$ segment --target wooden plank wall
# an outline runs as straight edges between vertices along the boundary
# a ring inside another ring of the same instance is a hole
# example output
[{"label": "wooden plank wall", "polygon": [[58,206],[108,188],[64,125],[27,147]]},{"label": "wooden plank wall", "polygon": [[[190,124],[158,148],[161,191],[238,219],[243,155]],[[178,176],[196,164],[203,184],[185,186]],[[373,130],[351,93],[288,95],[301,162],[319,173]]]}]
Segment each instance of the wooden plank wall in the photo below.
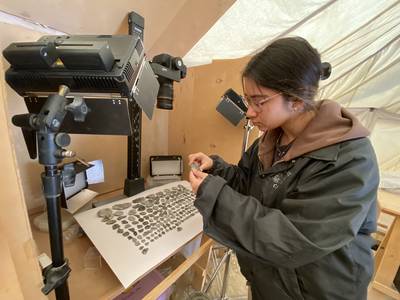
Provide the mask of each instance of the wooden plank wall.
[{"label": "wooden plank wall", "polygon": [[[26,213],[26,205],[24,199],[21,182],[20,173],[17,167],[17,162],[14,150],[16,145],[11,138],[9,139],[11,129],[9,125],[7,109],[6,92],[4,80],[0,80],[0,134],[1,138],[0,149],[1,158],[0,161],[0,206],[1,210],[0,219],[0,242],[1,264],[0,281],[1,279],[0,292],[0,299],[36,299],[46,299],[40,290],[42,283],[42,279],[40,275],[40,270],[36,260],[36,250],[31,231],[30,225]],[[0,59],[0,70],[3,70],[3,65]]]}]

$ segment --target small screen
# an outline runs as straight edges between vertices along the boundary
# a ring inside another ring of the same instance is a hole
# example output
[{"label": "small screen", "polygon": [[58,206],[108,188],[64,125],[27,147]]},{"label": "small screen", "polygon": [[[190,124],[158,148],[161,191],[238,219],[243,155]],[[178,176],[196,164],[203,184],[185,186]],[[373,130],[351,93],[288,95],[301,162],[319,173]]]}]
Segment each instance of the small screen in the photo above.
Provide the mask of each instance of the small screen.
[{"label": "small screen", "polygon": [[151,163],[152,170],[152,174],[153,176],[172,175],[177,175],[181,174],[181,160],[153,160]]}]

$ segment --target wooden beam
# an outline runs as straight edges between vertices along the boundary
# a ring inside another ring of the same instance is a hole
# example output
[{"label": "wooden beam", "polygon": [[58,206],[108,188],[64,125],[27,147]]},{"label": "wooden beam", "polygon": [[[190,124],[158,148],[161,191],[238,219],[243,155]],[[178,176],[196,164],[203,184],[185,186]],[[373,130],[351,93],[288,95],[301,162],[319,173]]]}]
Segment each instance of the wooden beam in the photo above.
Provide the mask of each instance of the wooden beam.
[{"label": "wooden beam", "polygon": [[0,278],[1,285],[0,288],[0,299],[4,299],[23,300],[24,298],[22,293],[21,288],[17,275],[8,244],[6,239],[2,232],[0,232],[0,255],[1,259]]},{"label": "wooden beam", "polygon": [[400,295],[397,291],[382,284],[378,282],[375,282],[372,284],[373,288],[374,288],[384,294],[389,296],[394,299],[399,300],[400,300]]},{"label": "wooden beam", "polygon": [[[379,247],[376,259],[376,266],[377,266],[373,284],[373,286],[391,297],[395,296],[395,299],[400,299],[400,293],[397,291],[391,288],[394,279],[400,265],[400,218],[398,215],[394,221],[385,237],[384,241],[381,242],[382,246]],[[382,291],[383,287],[385,287],[385,291]]]}]

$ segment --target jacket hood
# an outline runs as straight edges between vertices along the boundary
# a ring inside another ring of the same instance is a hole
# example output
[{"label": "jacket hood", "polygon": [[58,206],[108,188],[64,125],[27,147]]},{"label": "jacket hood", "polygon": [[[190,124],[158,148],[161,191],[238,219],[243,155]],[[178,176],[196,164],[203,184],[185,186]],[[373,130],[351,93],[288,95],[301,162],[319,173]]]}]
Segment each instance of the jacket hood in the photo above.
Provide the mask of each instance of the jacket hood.
[{"label": "jacket hood", "polygon": [[[301,134],[297,136],[289,150],[286,154],[280,161],[287,161],[319,149],[342,142],[349,140],[368,136],[369,132],[358,120],[355,116],[335,102],[328,100],[323,100],[316,103],[316,115],[309,123]],[[267,132],[259,139],[259,158],[265,170],[272,165],[276,142],[282,132],[281,127]]]}]

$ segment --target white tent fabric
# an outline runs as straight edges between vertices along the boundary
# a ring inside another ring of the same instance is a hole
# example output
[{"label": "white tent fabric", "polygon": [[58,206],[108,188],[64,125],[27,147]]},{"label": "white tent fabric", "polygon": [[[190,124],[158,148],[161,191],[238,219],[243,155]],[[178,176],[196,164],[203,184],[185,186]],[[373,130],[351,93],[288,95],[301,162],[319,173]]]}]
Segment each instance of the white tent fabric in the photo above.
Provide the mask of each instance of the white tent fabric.
[{"label": "white tent fabric", "polygon": [[37,22],[32,21],[26,18],[24,18],[20,16],[16,16],[0,11],[0,22],[8,24],[17,25],[27,29],[43,33],[51,35],[62,35],[67,33],[62,32],[46,26]]},{"label": "white tent fabric", "polygon": [[398,114],[388,112],[383,109],[350,108],[351,112],[356,115],[359,119],[371,132],[370,138],[374,146],[377,156],[381,175],[380,188],[399,189],[400,185],[400,118]]},{"label": "white tent fabric", "polygon": [[381,174],[381,187],[400,188],[400,43],[400,0],[366,0],[362,1],[354,0],[298,0],[294,1],[284,0],[267,1],[263,0],[238,0],[224,15],[187,54],[183,61],[189,66],[211,63],[214,59],[234,59],[254,54],[275,39],[285,36],[300,36],[306,38],[321,54],[322,60],[330,62],[333,69],[332,76],[327,80],[320,83],[319,99],[329,98],[337,101],[354,112],[371,131],[371,139],[377,153]]}]

